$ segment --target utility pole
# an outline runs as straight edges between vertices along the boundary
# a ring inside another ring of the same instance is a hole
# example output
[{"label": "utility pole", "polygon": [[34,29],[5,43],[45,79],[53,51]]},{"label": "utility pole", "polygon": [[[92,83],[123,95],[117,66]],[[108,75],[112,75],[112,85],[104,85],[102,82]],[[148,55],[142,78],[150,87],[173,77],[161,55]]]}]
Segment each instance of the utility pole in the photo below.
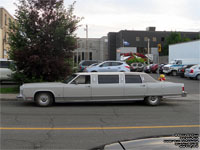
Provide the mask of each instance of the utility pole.
[{"label": "utility pole", "polygon": [[150,39],[148,37],[148,50],[147,48],[148,52],[148,66],[149,64],[149,51],[150,43]]},{"label": "utility pole", "polygon": [[86,60],[89,60],[89,56],[88,45],[88,25],[86,23],[86,29],[85,27],[86,35]]}]

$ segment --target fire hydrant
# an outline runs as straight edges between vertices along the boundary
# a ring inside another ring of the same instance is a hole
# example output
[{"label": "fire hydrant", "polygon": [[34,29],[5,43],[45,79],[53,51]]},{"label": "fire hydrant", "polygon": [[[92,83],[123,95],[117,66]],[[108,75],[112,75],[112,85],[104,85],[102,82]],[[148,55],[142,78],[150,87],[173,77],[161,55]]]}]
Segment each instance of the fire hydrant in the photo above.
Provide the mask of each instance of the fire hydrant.
[{"label": "fire hydrant", "polygon": [[160,81],[165,81],[166,79],[164,74],[161,74],[159,78],[157,79]]}]

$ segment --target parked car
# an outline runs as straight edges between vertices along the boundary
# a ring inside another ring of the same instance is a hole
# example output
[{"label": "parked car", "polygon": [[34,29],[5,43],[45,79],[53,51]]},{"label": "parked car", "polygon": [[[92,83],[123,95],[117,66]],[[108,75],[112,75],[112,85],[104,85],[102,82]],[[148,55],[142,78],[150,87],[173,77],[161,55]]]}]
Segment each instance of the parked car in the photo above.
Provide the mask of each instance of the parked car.
[{"label": "parked car", "polygon": [[180,83],[176,83],[161,81],[163,82],[158,81],[154,79],[146,73],[132,72],[96,72],[90,73],[76,73],[71,76],[62,83],[61,82],[49,83],[37,83],[23,84],[20,88],[20,93],[18,97],[23,99],[26,101],[33,101],[39,106],[49,106],[53,104],[53,102],[58,102],[90,101],[116,101],[141,100],[152,106],[159,105],[160,101],[163,96],[167,96],[178,95],[186,96],[187,94],[184,90],[184,84]]},{"label": "parked car", "polygon": [[184,77],[186,76],[184,76],[185,70],[188,68],[192,68],[190,67],[194,66],[194,64],[192,65],[185,65],[182,67],[178,69],[177,75],[178,75],[183,78]]},{"label": "parked car", "polygon": [[79,64],[79,70],[77,71],[81,72],[84,71],[85,68],[95,63],[98,63],[98,61],[94,60],[82,60]]},{"label": "parked car", "polygon": [[163,73],[164,66],[167,64],[160,64],[159,67],[159,73],[163,74],[164,72]]},{"label": "parked car", "polygon": [[130,70],[133,72],[142,72],[144,68],[144,64],[140,63],[132,63],[130,66]]},{"label": "parked car", "polygon": [[100,63],[95,66],[89,67],[84,70],[86,72],[130,72],[130,67],[126,62],[120,61],[105,61],[101,63]]},{"label": "parked car", "polygon": [[4,59],[0,59],[0,81],[3,82],[1,81],[11,80],[11,79],[12,69],[11,71],[10,66],[12,62],[11,60]]},{"label": "parked car", "polygon": [[190,68],[186,69],[185,74],[184,72],[185,77],[189,77],[191,79],[195,79],[200,80],[200,64],[198,65],[193,66]]},{"label": "parked car", "polygon": [[151,73],[151,66],[154,64],[150,64],[144,67],[144,72],[147,73]]},{"label": "parked car", "polygon": [[158,64],[152,64],[151,68],[151,72],[154,73],[156,73],[158,69]]}]

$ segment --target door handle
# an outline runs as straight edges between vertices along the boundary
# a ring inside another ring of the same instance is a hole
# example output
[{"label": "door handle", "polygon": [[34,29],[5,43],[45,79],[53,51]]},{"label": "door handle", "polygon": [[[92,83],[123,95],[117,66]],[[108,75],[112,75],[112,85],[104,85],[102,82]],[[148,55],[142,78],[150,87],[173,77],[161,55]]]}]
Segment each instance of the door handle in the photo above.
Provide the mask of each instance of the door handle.
[{"label": "door handle", "polygon": [[141,87],[145,87],[145,85],[141,85]]},{"label": "door handle", "polygon": [[90,87],[90,85],[89,85],[85,87]]}]

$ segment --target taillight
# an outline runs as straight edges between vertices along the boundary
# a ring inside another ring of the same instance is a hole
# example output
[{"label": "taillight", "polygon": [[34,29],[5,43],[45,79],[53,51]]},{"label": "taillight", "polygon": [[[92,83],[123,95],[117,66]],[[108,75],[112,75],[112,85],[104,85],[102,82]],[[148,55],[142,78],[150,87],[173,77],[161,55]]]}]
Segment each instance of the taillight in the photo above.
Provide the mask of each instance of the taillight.
[{"label": "taillight", "polygon": [[80,65],[80,69],[82,69],[82,67]]},{"label": "taillight", "polygon": [[182,91],[184,91],[184,85],[182,88]]},{"label": "taillight", "polygon": [[129,69],[130,69],[130,66],[124,66]]},{"label": "taillight", "polygon": [[194,70],[192,69],[191,68],[190,73],[194,73]]},{"label": "taillight", "polygon": [[180,70],[183,72],[184,72],[184,69]]}]

